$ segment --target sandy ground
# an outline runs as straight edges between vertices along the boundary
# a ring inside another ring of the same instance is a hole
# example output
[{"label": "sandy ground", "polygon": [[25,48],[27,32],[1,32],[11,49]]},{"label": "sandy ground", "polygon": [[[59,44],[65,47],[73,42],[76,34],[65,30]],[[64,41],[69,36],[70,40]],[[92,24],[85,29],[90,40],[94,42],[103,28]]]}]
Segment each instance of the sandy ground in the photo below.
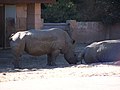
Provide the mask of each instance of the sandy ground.
[{"label": "sandy ground", "polygon": [[120,88],[120,78],[116,77],[80,77],[78,78],[57,78],[41,79],[28,80],[24,81],[16,81],[6,82],[0,83],[0,90],[119,90]]},{"label": "sandy ground", "polygon": [[[115,62],[103,63],[96,63],[88,65],[79,63],[76,65],[69,65],[65,60],[63,57],[63,55],[60,55],[57,59],[56,64],[57,62],[57,66],[46,66],[46,56],[35,57],[27,55],[24,55],[21,59],[21,67],[24,69],[13,69],[13,67],[11,63],[12,59],[12,58],[9,51],[5,51],[5,53],[2,51],[1,57],[0,65],[0,90],[27,90],[25,89],[34,90],[69,90],[67,89],[72,90],[97,90],[95,89],[102,90],[100,89],[107,90],[119,90],[120,88],[120,65],[115,65]],[[7,58],[2,58],[5,54],[6,57]]]},{"label": "sandy ground", "polygon": [[120,88],[120,66],[116,66],[107,64],[93,64],[91,65],[82,65],[70,66],[62,67],[64,66],[58,67],[50,67],[38,69],[34,68],[30,69],[21,69],[11,70],[8,72],[1,72],[0,75],[0,90],[38,90],[97,90],[95,89],[99,90],[103,89],[104,90],[119,90]]},{"label": "sandy ground", "polygon": [[69,78],[67,77],[72,78],[72,77],[74,78],[85,77],[102,76],[111,76],[120,77],[120,66],[111,65],[110,63],[108,64],[99,64],[83,65],[76,65],[72,66],[68,65],[59,65],[54,67],[46,66],[45,64],[45,67],[39,68],[33,68],[17,69],[2,69],[0,75],[0,82],[16,81],[27,80],[36,79],[40,79],[57,78]]}]

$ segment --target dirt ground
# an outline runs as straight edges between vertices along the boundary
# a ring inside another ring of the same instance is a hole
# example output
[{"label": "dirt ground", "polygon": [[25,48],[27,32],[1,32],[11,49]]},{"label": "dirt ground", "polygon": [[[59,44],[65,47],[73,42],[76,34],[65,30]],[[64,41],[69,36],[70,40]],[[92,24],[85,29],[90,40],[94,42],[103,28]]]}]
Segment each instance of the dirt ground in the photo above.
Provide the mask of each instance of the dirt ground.
[{"label": "dirt ground", "polygon": [[[60,55],[57,59],[56,64],[57,62],[57,66],[47,66],[46,63],[46,55],[37,57],[31,56],[26,54],[21,57],[21,61],[20,64],[23,69],[13,69],[12,60],[13,60],[12,56],[10,52],[10,50],[3,50],[1,51],[0,52],[0,84],[4,82],[24,81],[29,80],[33,80],[37,79],[37,80],[41,79],[45,79],[45,80],[49,79],[53,78],[51,79],[62,78],[60,79],[67,78],[80,78],[97,77],[118,77],[120,80],[120,65],[115,65],[115,62],[101,63],[96,63],[88,65],[86,64],[82,64],[78,63],[77,65],[69,65],[63,57],[63,55]],[[84,46],[79,49],[77,47],[76,51],[82,49],[83,49]],[[120,84],[119,85],[120,87]]]}]

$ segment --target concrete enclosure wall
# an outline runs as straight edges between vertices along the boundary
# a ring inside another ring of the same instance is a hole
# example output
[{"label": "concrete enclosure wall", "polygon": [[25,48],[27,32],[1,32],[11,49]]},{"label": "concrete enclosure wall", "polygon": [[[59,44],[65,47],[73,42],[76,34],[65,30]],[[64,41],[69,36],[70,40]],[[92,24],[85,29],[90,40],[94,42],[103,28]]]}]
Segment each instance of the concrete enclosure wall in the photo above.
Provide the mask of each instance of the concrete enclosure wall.
[{"label": "concrete enclosure wall", "polygon": [[99,22],[77,22],[78,26],[76,32],[77,32],[77,36],[76,40],[81,43],[90,43],[96,41],[104,40],[106,36],[106,35],[103,25]]},{"label": "concrete enclosure wall", "polygon": [[60,28],[64,30],[69,30],[69,25],[66,23],[46,23],[42,24],[45,25],[41,28],[44,29],[56,28]]},{"label": "concrete enclosure wall", "polygon": [[106,26],[104,25],[100,22],[78,22],[75,20],[67,20],[66,23],[44,23],[43,29],[44,27],[44,29],[47,28],[51,28],[55,27],[64,29],[65,30],[67,26],[67,30],[68,28],[72,33],[72,38],[78,42],[76,43],[91,43],[97,41],[99,41],[107,39],[120,39],[120,23],[114,24],[116,25],[112,25]]}]

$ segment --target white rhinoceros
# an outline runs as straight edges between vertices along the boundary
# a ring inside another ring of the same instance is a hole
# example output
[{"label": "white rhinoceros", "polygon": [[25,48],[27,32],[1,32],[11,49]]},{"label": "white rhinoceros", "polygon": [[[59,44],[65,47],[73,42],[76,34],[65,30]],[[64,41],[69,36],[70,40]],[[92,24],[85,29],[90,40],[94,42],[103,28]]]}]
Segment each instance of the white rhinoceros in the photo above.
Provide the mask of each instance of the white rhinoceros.
[{"label": "white rhinoceros", "polygon": [[39,30],[35,30],[21,31],[18,32],[11,37],[11,41],[10,44],[14,57],[14,63],[13,63],[15,68],[19,68],[19,58],[24,51],[31,55],[38,56],[42,55],[47,54],[47,62],[48,60],[47,64],[50,65],[55,65],[55,62],[56,58],[59,54],[60,53],[64,54],[65,59],[66,59],[69,64],[75,64],[77,63],[77,59],[74,53],[73,48],[73,41],[70,37],[67,32],[61,29],[56,28],[52,28],[52,29]]},{"label": "white rhinoceros", "polygon": [[120,40],[104,40],[106,41],[95,42],[85,47],[85,48],[82,53],[79,54],[79,57],[82,62],[82,59],[84,59],[85,63],[89,64],[89,63],[104,62],[109,62],[116,61],[120,60]]}]

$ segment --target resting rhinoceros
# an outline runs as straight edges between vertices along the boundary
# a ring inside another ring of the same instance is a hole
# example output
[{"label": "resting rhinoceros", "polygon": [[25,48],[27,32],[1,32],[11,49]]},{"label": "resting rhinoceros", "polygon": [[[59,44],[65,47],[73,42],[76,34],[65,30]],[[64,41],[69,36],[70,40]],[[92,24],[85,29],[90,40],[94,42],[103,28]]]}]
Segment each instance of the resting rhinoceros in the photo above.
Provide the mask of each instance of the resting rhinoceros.
[{"label": "resting rhinoceros", "polygon": [[95,42],[85,47],[85,48],[82,53],[80,53],[79,57],[81,60],[84,59],[85,63],[89,64],[89,63],[104,62],[109,62],[116,61],[120,60],[120,40],[104,40],[106,41]]},{"label": "resting rhinoceros", "polygon": [[14,56],[14,63],[13,63],[15,68],[19,68],[19,58],[22,54],[24,51],[31,55],[38,56],[42,55],[47,54],[47,64],[50,65],[55,65],[55,63],[56,57],[60,54],[58,53],[64,54],[64,56],[66,60],[69,64],[75,64],[77,63],[77,59],[74,53],[73,48],[73,44],[74,42],[70,37],[67,32],[61,29],[55,28],[50,28],[52,29],[39,30],[35,30],[21,31],[18,32],[11,37],[10,45]]}]

